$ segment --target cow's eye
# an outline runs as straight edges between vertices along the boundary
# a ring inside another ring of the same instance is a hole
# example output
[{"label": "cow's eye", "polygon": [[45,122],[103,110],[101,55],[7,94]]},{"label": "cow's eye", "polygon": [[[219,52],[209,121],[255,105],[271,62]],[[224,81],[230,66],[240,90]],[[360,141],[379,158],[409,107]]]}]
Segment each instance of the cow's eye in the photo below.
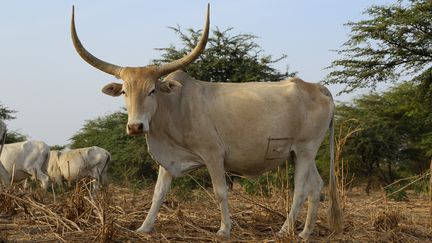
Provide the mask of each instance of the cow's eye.
[{"label": "cow's eye", "polygon": [[123,90],[122,89],[121,94],[127,96],[125,91]]},{"label": "cow's eye", "polygon": [[154,88],[153,90],[149,92],[148,96],[149,96],[155,93],[156,91]]}]

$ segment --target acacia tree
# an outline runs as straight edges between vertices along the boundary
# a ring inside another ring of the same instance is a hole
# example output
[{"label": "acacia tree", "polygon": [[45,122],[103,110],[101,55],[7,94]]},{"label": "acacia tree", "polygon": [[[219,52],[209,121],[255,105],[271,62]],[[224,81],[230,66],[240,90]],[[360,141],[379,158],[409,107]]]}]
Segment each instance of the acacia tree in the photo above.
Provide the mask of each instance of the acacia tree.
[{"label": "acacia tree", "polygon": [[[270,55],[265,55],[259,45],[255,42],[256,36],[251,34],[231,34],[233,28],[222,30],[216,27],[209,38],[205,50],[196,61],[186,67],[185,71],[195,78],[212,82],[237,82],[260,81],[277,81],[295,75],[295,72],[289,73],[288,69],[282,73],[275,69],[271,65],[287,58],[286,54],[280,57],[275,59]],[[192,50],[199,40],[201,34],[201,30],[188,29],[184,33],[178,25],[177,27],[170,27],[179,37],[182,43],[181,47],[177,49],[174,45],[166,48],[158,48],[162,53],[161,58],[153,61],[156,64],[166,63],[181,58]]]},{"label": "acacia tree", "polygon": [[432,0],[398,0],[395,4],[380,6],[373,6],[367,9],[365,13],[369,16],[369,19],[345,24],[351,28],[351,34],[348,41],[343,44],[343,49],[338,51],[341,57],[333,62],[328,68],[333,69],[324,81],[328,83],[345,85],[343,92],[349,92],[361,88],[370,88],[375,89],[379,82],[396,82],[399,78],[409,76],[415,81],[420,81],[423,85],[422,90],[427,91],[424,96],[430,98],[432,94],[432,65]]}]

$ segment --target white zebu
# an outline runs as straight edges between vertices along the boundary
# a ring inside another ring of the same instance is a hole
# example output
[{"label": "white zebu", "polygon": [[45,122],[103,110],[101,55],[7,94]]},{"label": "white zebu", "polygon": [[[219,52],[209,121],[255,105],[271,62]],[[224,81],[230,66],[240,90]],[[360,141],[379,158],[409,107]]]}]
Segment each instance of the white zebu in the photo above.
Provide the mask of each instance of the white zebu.
[{"label": "white zebu", "polygon": [[13,182],[18,182],[30,178],[33,180],[39,180],[41,184],[42,188],[47,189],[49,184],[49,177],[42,171],[45,167],[48,160],[50,149],[48,145],[41,141],[30,140],[27,141],[9,144],[4,145],[3,151],[0,157],[1,162],[13,180]]},{"label": "white zebu", "polygon": [[70,183],[86,177],[90,177],[95,179],[95,182],[93,186],[94,190],[98,190],[100,183],[103,187],[107,185],[107,169],[111,156],[109,152],[102,148],[95,146],[91,147],[62,151],[51,151],[50,157],[47,168],[47,173],[56,183],[60,185],[62,184],[63,178]]},{"label": "white zebu", "polygon": [[[79,55],[88,63],[98,69],[123,80],[123,83],[114,83],[106,85],[102,91],[111,96],[124,96],[128,114],[127,133],[133,135],[146,135],[149,152],[160,165],[159,172],[151,207],[144,222],[137,231],[142,232],[150,232],[153,228],[158,212],[172,181],[172,177],[181,176],[199,167],[206,167],[211,177],[215,195],[221,211],[221,223],[217,234],[224,237],[229,237],[231,229],[231,222],[228,205],[228,194],[224,172],[229,171],[248,176],[256,176],[276,167],[288,158],[290,153],[295,153],[295,186],[293,202],[290,213],[280,231],[281,235],[293,230],[295,220],[305,200],[309,201],[305,226],[300,236],[307,239],[313,231],[319,203],[320,192],[323,183],[315,164],[315,157],[329,127],[333,130],[334,102],[329,90],[322,85],[309,83],[296,78],[278,82],[228,83],[212,83],[196,80],[180,70],[198,58],[205,48],[209,31],[209,14],[200,40],[192,51],[182,58],[160,66],[128,67],[118,66],[98,59],[84,48],[77,35],[74,20],[74,12],[72,12],[71,33],[74,46]],[[331,228],[337,231],[342,230],[342,214],[338,201],[334,172],[334,162],[332,153],[330,164],[330,199],[329,222]],[[331,132],[330,142],[333,154],[333,132]],[[167,74],[164,80],[159,79]]]}]

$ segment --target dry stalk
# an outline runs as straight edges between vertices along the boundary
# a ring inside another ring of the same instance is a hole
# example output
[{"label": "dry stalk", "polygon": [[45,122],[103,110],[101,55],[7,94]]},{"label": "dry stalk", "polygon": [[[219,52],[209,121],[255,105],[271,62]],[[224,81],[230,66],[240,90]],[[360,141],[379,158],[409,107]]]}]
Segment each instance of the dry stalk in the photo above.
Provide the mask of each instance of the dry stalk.
[{"label": "dry stalk", "polygon": [[[359,125],[353,128],[353,123],[358,121],[355,119],[348,119],[344,121],[339,125],[339,131],[338,135],[335,139],[335,168],[336,184],[341,197],[342,208],[345,208],[347,197],[346,188],[351,184],[354,179],[354,175],[348,182],[348,166],[344,166],[349,162],[344,163],[342,156],[343,152],[343,148],[350,137],[351,137],[356,133],[362,130]],[[348,127],[345,134],[343,133],[346,127],[348,123]]]},{"label": "dry stalk", "polygon": [[12,167],[12,172],[10,184],[12,187],[13,181],[14,183],[14,178],[16,165],[16,161],[15,161]]},{"label": "dry stalk", "polygon": [[[385,196],[389,197],[393,195],[402,191],[418,181],[424,178],[429,175],[430,172],[428,171],[422,175],[418,175],[418,178],[415,180],[402,187],[395,191]],[[374,204],[384,199],[384,196],[372,202],[372,204]]]},{"label": "dry stalk", "polygon": [[54,204],[56,201],[56,196],[54,188],[54,184],[52,182],[51,184],[51,188],[53,196]]},{"label": "dry stalk", "polygon": [[61,216],[60,216],[54,212],[45,205],[36,202],[30,199],[26,196],[26,199],[24,199],[20,198],[8,193],[2,192],[2,194],[9,197],[15,199],[13,200],[19,201],[29,206],[37,209],[45,213],[51,217],[48,218],[56,219],[54,220],[58,223],[59,222],[65,227],[72,232],[72,228],[66,223],[68,223],[81,233],[83,231],[73,222]]},{"label": "dry stalk", "polygon": [[405,218],[397,211],[382,211],[384,212],[379,212],[374,218],[374,222],[373,224],[376,229],[386,232],[394,229],[398,227],[399,226],[399,222]]},{"label": "dry stalk", "polygon": [[209,198],[213,200],[213,201],[217,206],[217,202],[213,195],[212,195],[208,192],[209,191],[205,189],[204,186],[201,185],[192,175],[188,175],[190,179],[191,178],[205,193],[206,193]]},{"label": "dry stalk", "polygon": [[279,216],[285,220],[286,218],[287,217],[283,214],[267,206],[257,202],[254,200],[250,199],[245,196],[240,194],[241,193],[235,192],[234,193],[234,194],[244,199],[250,203],[260,207],[266,210],[271,213],[276,215]]}]

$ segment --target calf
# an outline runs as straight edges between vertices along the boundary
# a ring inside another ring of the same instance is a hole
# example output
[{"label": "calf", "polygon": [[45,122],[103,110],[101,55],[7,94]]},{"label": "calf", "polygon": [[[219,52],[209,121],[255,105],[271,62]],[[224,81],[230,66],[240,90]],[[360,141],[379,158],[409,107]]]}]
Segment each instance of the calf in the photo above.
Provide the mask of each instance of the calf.
[{"label": "calf", "polygon": [[93,147],[83,148],[66,151],[51,151],[50,157],[47,168],[48,175],[58,184],[62,185],[63,178],[70,183],[86,177],[90,177],[96,179],[94,186],[94,190],[98,189],[100,184],[107,186],[107,165],[111,158],[110,153],[104,149],[93,145]]}]

